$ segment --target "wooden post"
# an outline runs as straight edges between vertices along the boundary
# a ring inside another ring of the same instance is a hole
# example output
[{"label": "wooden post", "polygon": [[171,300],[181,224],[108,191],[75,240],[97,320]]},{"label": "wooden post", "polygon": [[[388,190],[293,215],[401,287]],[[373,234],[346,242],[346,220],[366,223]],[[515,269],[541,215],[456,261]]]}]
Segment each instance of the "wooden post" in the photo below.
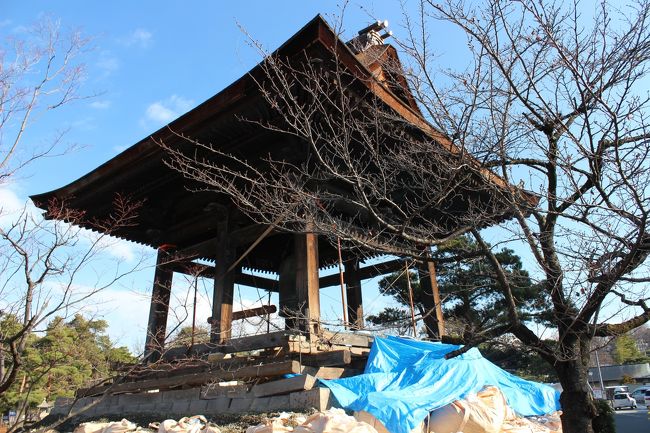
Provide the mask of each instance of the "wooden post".
[{"label": "wooden post", "polygon": [[345,280],[348,305],[348,316],[350,325],[352,329],[364,329],[364,320],[362,298],[361,279],[359,273],[359,260],[354,256],[350,256],[345,259],[344,263],[345,269],[344,276]]},{"label": "wooden post", "polygon": [[288,248],[290,249],[280,263],[279,276],[279,315],[285,318],[285,330],[297,329],[297,324],[295,317],[299,314],[298,307],[298,299],[296,291],[296,266],[295,255],[293,251],[294,246],[292,242]]},{"label": "wooden post", "polygon": [[420,281],[420,285],[423,292],[422,299],[424,306],[427,311],[427,316],[423,319],[427,330],[427,334],[434,339],[440,339],[445,333],[444,320],[438,285],[436,277],[435,265],[432,261],[428,260],[424,262],[418,262],[418,272]]},{"label": "wooden post", "polygon": [[319,329],[320,315],[319,282],[318,247],[318,239],[316,234],[312,233],[301,233],[295,235],[296,290],[298,297],[298,304],[300,315],[298,326],[300,330],[309,334],[317,334]]},{"label": "wooden post", "polygon": [[221,222],[218,227],[217,248],[215,259],[215,268],[213,298],[210,339],[211,343],[222,343],[228,340],[232,337],[232,319],[233,305],[234,283],[235,276],[239,271],[239,267],[228,271],[234,259],[234,252],[231,246],[230,238],[227,221]]},{"label": "wooden post", "polygon": [[164,347],[169,306],[173,276],[173,271],[165,265],[169,259],[169,255],[164,251],[159,249],[158,251],[153,284],[150,308],[145,345],[145,357],[149,362],[156,361],[160,356]]}]

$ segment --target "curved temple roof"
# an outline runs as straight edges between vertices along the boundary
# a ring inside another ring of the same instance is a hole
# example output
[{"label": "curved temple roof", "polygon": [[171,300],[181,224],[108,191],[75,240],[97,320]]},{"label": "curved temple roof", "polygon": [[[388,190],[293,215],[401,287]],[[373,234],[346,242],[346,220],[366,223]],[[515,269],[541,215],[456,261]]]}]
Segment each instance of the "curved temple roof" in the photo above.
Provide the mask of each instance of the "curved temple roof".
[{"label": "curved temple roof", "polygon": [[[157,248],[164,244],[171,244],[180,249],[201,246],[196,254],[207,259],[212,259],[209,240],[216,236],[218,219],[213,212],[222,205],[227,206],[228,199],[213,192],[189,192],[188,188],[196,187],[164,164],[164,151],[156,142],[178,143],[183,140],[180,135],[219,144],[224,149],[243,148],[260,154],[292,139],[238,120],[255,116],[266,118],[271,115],[261,96],[256,82],[264,73],[259,65],[214,96],[87,174],[63,187],[31,197],[36,205],[45,209],[52,200],[65,201],[71,208],[83,210],[85,214],[84,226],[94,229],[90,221],[107,217],[110,213],[116,194],[145,202],[137,217],[137,224],[119,230],[113,235]],[[390,81],[382,80],[381,59],[388,57],[398,62],[396,50],[387,44],[356,54],[342,42],[321,16],[316,16],[277,50],[277,54],[289,56],[302,52],[307,47],[316,47],[331,53],[368,87],[372,93],[406,120],[453,154],[461,152],[454,144],[425,121],[414,100],[403,77]],[[281,251],[286,239],[274,235],[263,241],[265,247],[256,249],[254,261],[249,267],[260,270],[274,271],[277,267],[277,251]],[[234,217],[243,243],[252,242],[260,233],[243,213]],[[479,167],[486,181],[502,188],[512,188],[505,181],[490,171]],[[335,262],[335,252],[328,253],[322,249],[321,263]],[[530,194],[531,204],[538,200]]]}]

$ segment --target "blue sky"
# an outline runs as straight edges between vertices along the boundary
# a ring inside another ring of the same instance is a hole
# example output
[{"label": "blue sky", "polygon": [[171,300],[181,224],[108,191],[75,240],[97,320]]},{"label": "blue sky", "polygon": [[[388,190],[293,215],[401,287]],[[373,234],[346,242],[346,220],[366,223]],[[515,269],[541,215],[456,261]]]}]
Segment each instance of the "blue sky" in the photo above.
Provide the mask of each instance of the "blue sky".
[{"label": "blue sky", "polygon": [[[63,29],[81,30],[84,35],[91,38],[90,49],[83,57],[86,73],[81,92],[92,97],[34,119],[23,142],[25,150],[49,143],[58,132],[65,131],[65,144],[78,148],[60,157],[40,160],[31,165],[0,192],[5,208],[10,201],[20,202],[30,195],[60,187],[76,179],[213,95],[244,74],[260,60],[259,54],[249,46],[247,32],[269,50],[275,49],[320,12],[332,23],[342,11],[337,3],[328,1],[172,2],[147,1],[129,2],[33,1],[29,2],[7,1],[1,7],[0,36],[21,38],[26,28],[46,16],[60,21]],[[144,251],[147,256],[146,267],[99,296],[98,305],[85,311],[109,320],[109,333],[114,340],[133,349],[142,345],[148,312],[148,298],[152,275],[152,251]],[[401,15],[399,2],[386,1],[370,2],[349,2],[344,13],[344,37],[349,38],[374,19],[388,19],[396,33]],[[170,321],[185,318],[189,283],[179,275],[174,289],[176,312]],[[335,319],[340,309],[338,287],[322,290],[323,316]],[[364,285],[367,312],[377,312],[391,300],[377,298],[376,284],[367,280]],[[112,247],[114,255],[128,263],[143,252],[126,243],[118,243]],[[209,311],[210,282],[201,282],[200,289],[199,323],[204,323]],[[256,302],[258,294],[242,287],[240,292],[243,304]]]},{"label": "blue sky", "polygon": [[[332,23],[341,11],[339,3],[328,1],[254,1],[242,2],[191,1],[179,2],[144,1],[131,2],[42,1],[23,2],[8,0],[0,5],[0,37],[21,37],[25,28],[46,15],[61,22],[62,28],[79,29],[92,40],[91,50],[84,54],[87,73],[81,93],[95,97],[78,101],[46,116],[35,118],[23,142],[26,148],[37,147],[49,142],[58,131],[66,130],[65,141],[79,148],[61,157],[39,160],[24,171],[9,185],[0,186],[0,200],[19,202],[29,195],[60,187],[78,178],[213,95],[244,74],[260,60],[259,53],[250,47],[244,30],[269,50],[275,49],[320,12]],[[109,319],[111,336],[120,343],[135,349],[142,346],[148,311],[148,298],[152,275],[152,251],[147,251],[147,269],[128,277],[121,285],[104,292],[98,307],[91,312]],[[350,1],[345,8],[343,35],[346,40],[375,19],[388,19],[396,36],[400,37],[402,12],[398,1]],[[441,65],[462,68],[468,60],[465,37],[446,23],[435,22],[430,39]],[[367,280],[364,285],[366,313],[377,312],[391,300],[377,297],[376,284]],[[322,290],[323,315],[330,318],[336,317],[341,308],[337,301],[339,287]],[[179,276],[175,293],[179,316],[184,316],[188,283]],[[128,262],[142,253],[131,245],[119,243],[113,247],[114,255]],[[199,322],[204,323],[209,311],[209,296],[203,295],[200,304]],[[247,304],[257,300],[259,294],[242,289],[242,303]],[[502,239],[503,232],[490,231],[491,241]],[[210,283],[200,284],[200,293],[211,293]],[[524,249],[516,249],[526,261],[533,261]],[[411,1],[406,7],[415,7]]]}]

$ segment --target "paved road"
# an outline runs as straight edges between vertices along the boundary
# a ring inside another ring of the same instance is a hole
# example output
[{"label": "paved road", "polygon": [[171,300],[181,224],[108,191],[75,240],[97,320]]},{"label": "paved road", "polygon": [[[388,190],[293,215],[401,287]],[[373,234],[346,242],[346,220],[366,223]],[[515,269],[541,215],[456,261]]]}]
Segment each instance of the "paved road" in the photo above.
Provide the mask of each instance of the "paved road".
[{"label": "paved road", "polygon": [[617,433],[650,433],[650,416],[648,410],[649,409],[641,405],[635,410],[624,409],[616,411],[615,418],[616,429]]}]

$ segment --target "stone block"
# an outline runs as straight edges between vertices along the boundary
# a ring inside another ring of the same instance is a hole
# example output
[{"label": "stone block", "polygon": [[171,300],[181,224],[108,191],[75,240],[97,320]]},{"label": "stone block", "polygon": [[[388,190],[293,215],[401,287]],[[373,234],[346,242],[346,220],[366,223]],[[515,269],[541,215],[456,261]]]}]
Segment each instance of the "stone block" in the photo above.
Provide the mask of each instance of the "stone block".
[{"label": "stone block", "polygon": [[160,400],[160,396],[156,393],[138,393],[136,394],[123,394],[119,395],[118,404],[119,406],[134,407],[134,408],[138,405],[144,404],[153,403]]},{"label": "stone block", "polygon": [[216,415],[221,413],[228,412],[231,401],[231,399],[227,397],[220,397],[212,399],[208,400],[204,400],[207,402],[206,409],[206,414]]},{"label": "stone block", "polygon": [[290,409],[295,410],[308,409],[313,408],[319,411],[325,410],[329,407],[330,399],[330,390],[327,388],[316,388],[307,391],[295,392],[290,394]]},{"label": "stone block", "polygon": [[249,411],[252,403],[253,398],[232,398],[230,404],[228,411],[232,413],[241,413]]},{"label": "stone block", "polygon": [[162,401],[191,400],[200,398],[200,393],[201,387],[186,389],[177,390],[163,391],[159,393],[161,395]]},{"label": "stone block", "polygon": [[269,401],[267,409],[269,411],[283,411],[291,409],[290,398],[290,394],[280,395],[269,397]]},{"label": "stone block", "polygon": [[204,400],[197,399],[189,401],[188,414],[188,416],[199,415],[201,415],[205,413],[207,408],[207,400]]},{"label": "stone block", "polygon": [[268,407],[270,403],[270,401],[272,397],[258,397],[252,399],[251,408],[250,406],[250,411],[255,412],[264,412],[268,411]]},{"label": "stone block", "polygon": [[185,399],[177,399],[172,402],[172,406],[170,410],[170,414],[178,415],[183,416],[187,416],[189,409],[189,400]]},{"label": "stone block", "polygon": [[137,406],[136,409],[137,413],[143,413],[160,415],[161,414],[166,414],[171,411],[173,406],[173,402],[167,401],[168,402],[159,401],[159,402],[143,404]]}]

